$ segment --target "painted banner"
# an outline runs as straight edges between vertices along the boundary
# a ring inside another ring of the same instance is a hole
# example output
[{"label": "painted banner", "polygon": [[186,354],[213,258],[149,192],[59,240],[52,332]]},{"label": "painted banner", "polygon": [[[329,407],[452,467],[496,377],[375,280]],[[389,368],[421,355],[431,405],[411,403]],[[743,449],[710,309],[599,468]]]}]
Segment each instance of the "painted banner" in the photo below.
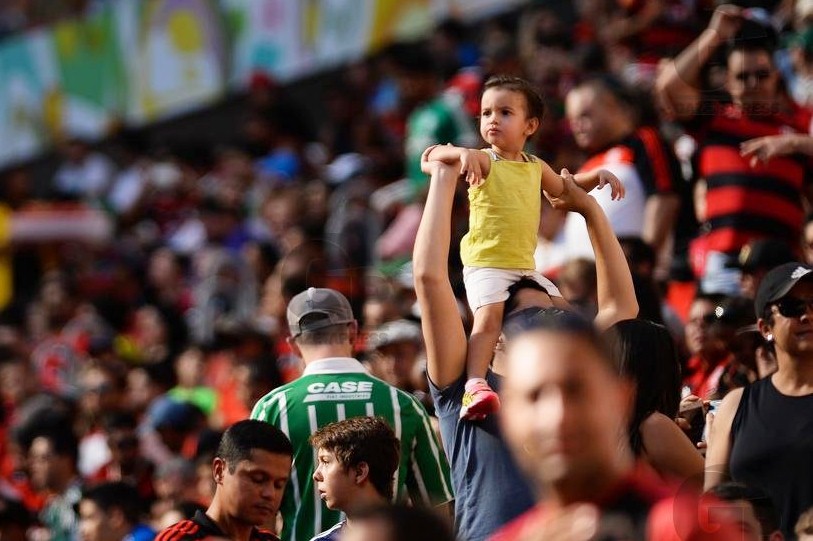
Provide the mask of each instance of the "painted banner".
[{"label": "painted banner", "polygon": [[226,35],[219,4],[212,0],[144,0],[137,3],[138,7],[135,41],[127,49],[134,60],[130,67],[128,120],[138,125],[188,111],[219,100],[225,94],[227,55]]},{"label": "painted banner", "polygon": [[57,137],[67,134],[94,138],[107,133],[118,123],[124,112],[127,82],[119,39],[116,30],[113,6],[108,4],[104,9],[87,19],[62,22],[53,27],[49,40],[56,71],[56,78],[48,100],[48,126],[52,136]]},{"label": "painted banner", "polygon": [[56,76],[53,65],[49,60],[48,37],[43,31],[7,40],[0,49],[0,163],[4,163],[33,157],[45,149],[49,138],[49,128],[58,129],[59,120],[56,113],[57,101]]},{"label": "painted banner", "polygon": [[452,15],[468,20],[511,8],[528,0],[120,0],[105,4],[83,19],[61,22],[52,27],[15,36],[0,43],[0,167],[35,157],[69,134],[98,140],[123,125],[139,126],[212,105],[231,92],[246,90],[254,73],[264,73],[283,83],[358,59],[394,41],[409,40],[427,35],[438,21]]}]

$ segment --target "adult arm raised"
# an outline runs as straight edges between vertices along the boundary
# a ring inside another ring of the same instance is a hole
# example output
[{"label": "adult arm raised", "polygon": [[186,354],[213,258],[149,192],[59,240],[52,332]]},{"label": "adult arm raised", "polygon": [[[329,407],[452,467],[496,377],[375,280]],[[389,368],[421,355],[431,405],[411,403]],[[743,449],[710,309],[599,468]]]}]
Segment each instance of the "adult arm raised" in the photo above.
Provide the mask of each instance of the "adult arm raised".
[{"label": "adult arm raised", "polygon": [[[415,244],[413,256],[413,272],[418,303],[421,308],[422,329],[426,348],[428,378],[439,388],[444,388],[456,381],[465,371],[467,344],[464,329],[448,274],[448,260],[451,238],[451,216],[456,185],[458,178],[458,168],[441,163],[423,161],[424,172],[431,174],[428,195]],[[424,159],[430,150],[424,153]]]},{"label": "adult arm raised", "polygon": [[654,89],[657,100],[668,116],[677,120],[685,120],[693,117],[700,105],[702,96],[700,76],[703,67],[718,49],[735,36],[741,25],[742,19],[742,9],[733,5],[721,5],[716,9],[708,26],[676,59],[664,63],[655,83]]},{"label": "adult arm raised", "polygon": [[599,329],[606,329],[618,321],[635,318],[638,313],[638,305],[634,290],[631,273],[623,251],[612,229],[608,219],[595,199],[576,186],[573,176],[563,170],[562,175],[565,182],[565,189],[560,197],[549,199],[554,208],[578,212],[584,217],[596,262],[598,311],[595,321]]}]

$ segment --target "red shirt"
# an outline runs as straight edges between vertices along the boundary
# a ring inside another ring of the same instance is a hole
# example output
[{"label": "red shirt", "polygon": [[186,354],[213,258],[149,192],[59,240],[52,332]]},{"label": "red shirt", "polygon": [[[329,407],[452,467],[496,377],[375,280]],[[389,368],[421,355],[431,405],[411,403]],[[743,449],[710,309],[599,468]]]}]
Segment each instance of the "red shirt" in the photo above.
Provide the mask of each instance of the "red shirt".
[{"label": "red shirt", "polygon": [[740,143],[753,138],[790,133],[810,133],[813,111],[796,106],[789,112],[766,111],[760,115],[747,115],[734,105],[726,104],[698,114],[695,122],[697,129],[693,130],[698,143],[696,158],[696,174],[707,182],[704,247],[706,251],[735,252],[750,241],[768,235],[786,240],[793,245],[798,242],[804,218],[802,202],[803,188],[812,169],[810,159],[796,155],[780,157],[752,167],[749,159],[740,155]]},{"label": "red shirt", "polygon": [[[694,495],[678,493],[666,484],[647,466],[639,465],[609,491],[590,502],[598,506],[601,511],[599,531],[595,538],[607,540],[685,541],[740,540],[733,525],[712,523],[708,515],[716,500],[708,497],[699,498]],[[538,533],[547,521],[554,518],[554,510],[543,502],[508,524],[491,537],[489,541],[520,541],[533,532]]]},{"label": "red shirt", "polygon": [[730,362],[732,361],[732,356],[729,356],[712,365],[708,365],[697,354],[688,360],[686,367],[686,372],[683,379],[685,384],[691,389],[692,394],[706,400],[713,395],[717,390],[721,378]]}]

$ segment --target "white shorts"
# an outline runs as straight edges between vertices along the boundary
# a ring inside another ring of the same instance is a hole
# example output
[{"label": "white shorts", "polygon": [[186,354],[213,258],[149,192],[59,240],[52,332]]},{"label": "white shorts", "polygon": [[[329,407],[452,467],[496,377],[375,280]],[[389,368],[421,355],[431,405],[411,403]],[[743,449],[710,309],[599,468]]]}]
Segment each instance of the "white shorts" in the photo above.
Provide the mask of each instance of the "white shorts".
[{"label": "white shorts", "polygon": [[485,305],[504,302],[509,298],[508,288],[522,278],[529,278],[537,283],[552,297],[562,297],[561,293],[553,282],[535,270],[515,269],[503,269],[483,267],[464,267],[463,274],[468,303],[473,314],[479,308]]}]

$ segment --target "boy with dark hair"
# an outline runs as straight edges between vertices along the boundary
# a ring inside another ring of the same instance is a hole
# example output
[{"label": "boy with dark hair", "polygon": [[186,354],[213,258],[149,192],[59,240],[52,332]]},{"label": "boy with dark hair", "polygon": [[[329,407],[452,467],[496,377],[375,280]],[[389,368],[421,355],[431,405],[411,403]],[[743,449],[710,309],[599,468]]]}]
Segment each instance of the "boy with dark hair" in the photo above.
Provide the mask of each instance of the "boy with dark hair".
[{"label": "boy with dark hair", "polygon": [[259,528],[273,522],[276,518],[284,491],[291,472],[293,447],[283,432],[274,426],[260,421],[246,420],[234,424],[226,430],[222,437],[212,464],[213,477],[216,485],[215,494],[211,504],[205,513],[197,512],[192,519],[179,522],[161,532],[156,541],[193,541],[211,537],[223,538],[235,541],[279,541],[275,534]]},{"label": "boy with dark hair", "polygon": [[387,504],[392,501],[394,489],[393,481],[399,462],[400,444],[393,431],[382,417],[355,417],[325,426],[311,436],[310,441],[318,456],[317,466],[313,476],[321,497],[329,509],[342,511],[347,517],[328,530],[314,537],[312,541],[336,541],[345,529],[351,529],[355,511],[370,506]]},{"label": "boy with dark hair", "polygon": [[140,523],[142,507],[140,497],[136,488],[128,483],[119,481],[99,484],[84,490],[78,505],[79,529],[82,541],[152,541],[157,533],[149,527]]}]

